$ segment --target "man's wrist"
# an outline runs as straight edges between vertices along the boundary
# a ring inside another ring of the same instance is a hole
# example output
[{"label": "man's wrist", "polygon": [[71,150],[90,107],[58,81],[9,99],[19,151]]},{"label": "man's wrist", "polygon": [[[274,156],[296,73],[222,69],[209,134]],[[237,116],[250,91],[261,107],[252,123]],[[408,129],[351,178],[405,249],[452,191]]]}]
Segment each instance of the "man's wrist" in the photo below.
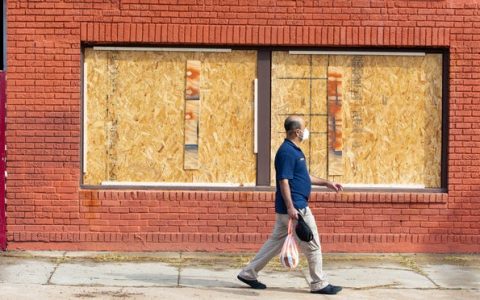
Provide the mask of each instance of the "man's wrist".
[{"label": "man's wrist", "polygon": [[311,176],[313,186],[314,185],[320,186],[324,186],[328,187],[331,182],[329,180],[320,178],[313,176]]}]

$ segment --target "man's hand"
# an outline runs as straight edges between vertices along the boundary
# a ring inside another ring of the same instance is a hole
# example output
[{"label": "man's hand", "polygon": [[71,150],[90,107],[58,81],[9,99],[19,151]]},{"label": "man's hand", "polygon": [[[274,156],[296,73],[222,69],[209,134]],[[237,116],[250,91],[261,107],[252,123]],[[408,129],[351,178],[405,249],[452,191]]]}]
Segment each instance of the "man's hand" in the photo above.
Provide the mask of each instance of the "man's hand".
[{"label": "man's hand", "polygon": [[290,218],[297,220],[298,218],[298,211],[294,208],[289,208],[291,209],[287,209],[288,214]]},{"label": "man's hand", "polygon": [[328,188],[333,190],[337,192],[342,191],[343,191],[343,187],[342,185],[338,183],[332,182],[328,180],[320,178],[310,175],[310,180],[311,178],[312,185],[322,186],[326,186]]},{"label": "man's hand", "polygon": [[326,186],[329,188],[337,192],[342,191],[343,191],[343,186],[341,184],[333,182],[328,182],[327,181]]}]

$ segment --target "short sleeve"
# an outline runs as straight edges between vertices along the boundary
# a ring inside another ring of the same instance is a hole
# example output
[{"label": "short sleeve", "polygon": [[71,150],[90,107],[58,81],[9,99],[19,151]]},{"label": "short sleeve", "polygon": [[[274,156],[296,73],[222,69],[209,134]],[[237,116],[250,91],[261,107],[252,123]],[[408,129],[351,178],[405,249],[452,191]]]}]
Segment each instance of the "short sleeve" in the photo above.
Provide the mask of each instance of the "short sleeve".
[{"label": "short sleeve", "polygon": [[293,177],[295,165],[296,160],[294,156],[283,153],[283,154],[278,156],[276,162],[276,172],[277,172],[276,176],[277,180],[288,179],[293,179]]}]

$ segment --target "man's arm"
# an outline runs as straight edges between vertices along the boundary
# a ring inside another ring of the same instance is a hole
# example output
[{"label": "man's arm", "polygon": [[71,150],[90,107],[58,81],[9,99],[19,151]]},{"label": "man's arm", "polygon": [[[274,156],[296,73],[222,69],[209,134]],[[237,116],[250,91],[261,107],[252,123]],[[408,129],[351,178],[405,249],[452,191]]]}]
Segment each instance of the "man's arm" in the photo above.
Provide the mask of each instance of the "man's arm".
[{"label": "man's arm", "polygon": [[325,186],[328,188],[329,188],[336,191],[336,192],[341,191],[343,190],[343,186],[341,184],[333,182],[331,182],[327,180],[310,175],[310,180],[311,178],[312,185]]},{"label": "man's arm", "polygon": [[288,215],[292,218],[294,219],[298,219],[297,212],[293,205],[292,197],[291,196],[291,192],[289,184],[288,179],[282,179],[279,181],[281,194],[285,204],[287,208]]}]

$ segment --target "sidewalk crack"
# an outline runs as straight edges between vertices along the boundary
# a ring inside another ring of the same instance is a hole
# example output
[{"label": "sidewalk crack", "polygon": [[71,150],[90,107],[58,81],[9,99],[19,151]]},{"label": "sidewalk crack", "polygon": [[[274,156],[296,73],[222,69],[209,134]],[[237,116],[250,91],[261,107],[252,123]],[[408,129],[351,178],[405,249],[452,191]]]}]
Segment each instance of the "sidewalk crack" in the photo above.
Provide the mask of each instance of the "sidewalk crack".
[{"label": "sidewalk crack", "polygon": [[401,255],[401,263],[412,271],[422,276],[423,276],[431,282],[436,288],[440,288],[440,285],[439,285],[431,279],[425,271],[419,266],[414,258]]},{"label": "sidewalk crack", "polygon": [[178,272],[177,283],[177,287],[180,287],[181,274],[182,266],[183,265],[182,262],[182,252],[180,252],[180,264],[178,266]]},{"label": "sidewalk crack", "polygon": [[56,264],[54,268],[49,276],[49,277],[45,285],[51,285],[51,280],[53,276],[57,269],[63,261],[65,259],[67,251],[63,252],[63,253],[61,258],[56,260]]}]

